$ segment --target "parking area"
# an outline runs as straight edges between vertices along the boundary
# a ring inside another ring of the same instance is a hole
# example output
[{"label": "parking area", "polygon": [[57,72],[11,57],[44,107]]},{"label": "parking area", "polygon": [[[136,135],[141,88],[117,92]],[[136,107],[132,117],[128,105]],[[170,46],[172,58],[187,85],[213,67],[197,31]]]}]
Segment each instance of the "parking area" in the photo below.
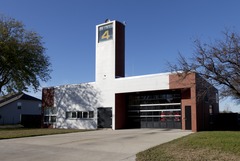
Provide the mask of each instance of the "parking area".
[{"label": "parking area", "polygon": [[139,152],[149,148],[172,140],[193,133],[190,131],[186,131],[174,129],[175,130],[163,129],[130,129],[128,130],[101,130],[85,132],[65,134],[34,137],[4,140],[0,140],[0,152],[1,160],[8,161],[44,161],[48,160],[55,161],[102,161],[118,161],[122,160],[127,161],[131,161],[135,160],[135,154]]}]

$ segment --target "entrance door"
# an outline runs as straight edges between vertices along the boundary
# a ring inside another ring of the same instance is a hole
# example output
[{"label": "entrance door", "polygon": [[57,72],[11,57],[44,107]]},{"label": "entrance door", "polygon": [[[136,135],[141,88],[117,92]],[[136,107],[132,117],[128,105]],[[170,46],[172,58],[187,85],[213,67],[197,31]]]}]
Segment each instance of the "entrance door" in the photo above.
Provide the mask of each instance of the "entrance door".
[{"label": "entrance door", "polygon": [[98,108],[98,128],[112,128],[112,109],[111,107],[109,108]]},{"label": "entrance door", "polygon": [[185,126],[186,130],[191,130],[192,129],[191,120],[192,122],[191,115],[191,106],[185,106]]}]

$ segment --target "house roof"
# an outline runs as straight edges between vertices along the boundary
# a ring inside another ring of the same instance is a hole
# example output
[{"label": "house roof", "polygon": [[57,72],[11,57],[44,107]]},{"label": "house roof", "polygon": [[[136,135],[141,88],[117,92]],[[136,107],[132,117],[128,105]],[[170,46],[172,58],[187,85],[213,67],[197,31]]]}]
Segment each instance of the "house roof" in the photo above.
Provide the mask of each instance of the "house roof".
[{"label": "house roof", "polygon": [[23,100],[28,100],[41,101],[41,100],[32,96],[26,94],[22,92],[18,93],[15,93],[9,94],[5,96],[1,96],[0,99],[0,108],[3,106],[15,101],[20,99]]}]

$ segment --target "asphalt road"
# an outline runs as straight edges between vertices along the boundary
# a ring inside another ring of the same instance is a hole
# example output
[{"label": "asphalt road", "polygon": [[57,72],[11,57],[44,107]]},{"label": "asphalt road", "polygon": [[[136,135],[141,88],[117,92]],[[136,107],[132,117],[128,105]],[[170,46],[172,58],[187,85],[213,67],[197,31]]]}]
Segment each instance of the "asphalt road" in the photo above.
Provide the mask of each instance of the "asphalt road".
[{"label": "asphalt road", "polygon": [[15,139],[4,140],[0,140],[0,161],[47,161],[45,160],[54,161],[131,161],[135,160],[135,154],[139,152],[149,148],[172,140],[192,133],[191,131],[175,130],[153,129],[133,129],[129,130],[101,130],[86,132],[75,133],[55,135],[44,136],[23,138]]}]

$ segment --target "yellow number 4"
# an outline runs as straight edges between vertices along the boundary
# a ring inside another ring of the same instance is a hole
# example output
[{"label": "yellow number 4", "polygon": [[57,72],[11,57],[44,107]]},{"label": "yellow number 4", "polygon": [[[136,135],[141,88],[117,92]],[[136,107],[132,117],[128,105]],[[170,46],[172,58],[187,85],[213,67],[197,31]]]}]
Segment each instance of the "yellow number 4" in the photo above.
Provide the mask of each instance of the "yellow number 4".
[{"label": "yellow number 4", "polygon": [[110,38],[109,31],[110,30],[106,30],[101,37],[101,39],[109,39]]}]

